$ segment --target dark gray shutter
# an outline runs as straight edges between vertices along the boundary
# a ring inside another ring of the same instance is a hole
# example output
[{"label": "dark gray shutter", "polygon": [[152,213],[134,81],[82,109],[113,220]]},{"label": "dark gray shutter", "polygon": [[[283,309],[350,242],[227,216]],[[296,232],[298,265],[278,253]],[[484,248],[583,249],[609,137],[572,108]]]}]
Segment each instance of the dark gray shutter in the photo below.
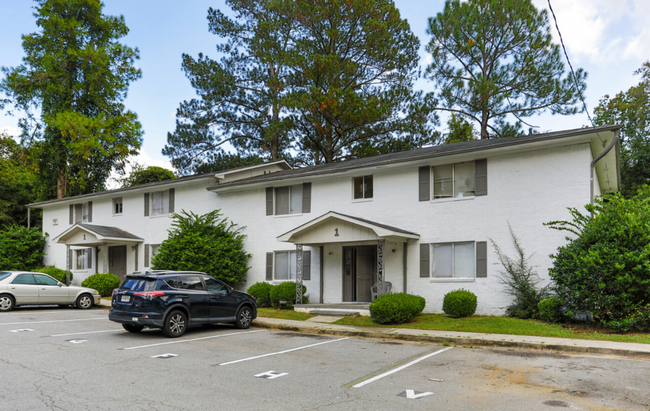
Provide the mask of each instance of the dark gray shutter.
[{"label": "dark gray shutter", "polygon": [[272,281],[273,279],[273,253],[271,252],[267,252],[266,255],[266,280],[268,281]]},{"label": "dark gray shutter", "polygon": [[70,270],[71,271],[76,269],[76,262],[73,258],[74,254],[74,250],[71,249],[69,252]]},{"label": "dark gray shutter", "polygon": [[174,213],[175,203],[175,188],[170,188],[169,191],[169,213]]},{"label": "dark gray shutter", "polygon": [[144,244],[144,267],[149,267],[149,261],[150,245],[148,244]]},{"label": "dark gray shutter", "polygon": [[75,204],[75,223],[81,223],[82,221],[82,204]]},{"label": "dark gray shutter", "polygon": [[482,196],[487,195],[488,188],[487,181],[487,159],[475,160],[475,196]]},{"label": "dark gray shutter", "polygon": [[266,190],[266,215],[273,215],[273,187],[267,187]]},{"label": "dark gray shutter", "polygon": [[303,251],[303,270],[302,274],[303,276],[303,280],[310,280],[311,278],[310,272],[311,262],[311,251]]},{"label": "dark gray shutter", "polygon": [[92,206],[93,202],[91,201],[89,201],[88,204],[88,223],[91,223],[92,221]]},{"label": "dark gray shutter", "polygon": [[138,256],[139,244],[137,244],[135,245],[134,254],[135,252],[134,256],[135,266],[134,271],[138,271],[138,263],[139,265]]},{"label": "dark gray shutter", "polygon": [[476,278],[487,278],[487,242],[482,241],[480,242],[476,242]]},{"label": "dark gray shutter", "polygon": [[69,206],[69,223],[71,226],[74,222],[74,206],[75,205],[71,204]]},{"label": "dark gray shutter", "polygon": [[302,208],[302,212],[305,213],[310,213],[311,211],[311,183],[303,183],[303,191]]},{"label": "dark gray shutter", "polygon": [[430,201],[430,166],[419,167],[419,201]]},{"label": "dark gray shutter", "polygon": [[[149,193],[144,193],[144,216],[149,216],[149,208],[150,210],[149,203]],[[148,266],[148,264],[145,265]]]},{"label": "dark gray shutter", "polygon": [[90,269],[92,268],[92,260],[93,248],[88,248],[86,252],[87,252],[87,268]]},{"label": "dark gray shutter", "polygon": [[429,244],[420,244],[420,278],[426,278],[430,276],[429,271],[430,263],[429,265],[430,257],[430,248]]}]

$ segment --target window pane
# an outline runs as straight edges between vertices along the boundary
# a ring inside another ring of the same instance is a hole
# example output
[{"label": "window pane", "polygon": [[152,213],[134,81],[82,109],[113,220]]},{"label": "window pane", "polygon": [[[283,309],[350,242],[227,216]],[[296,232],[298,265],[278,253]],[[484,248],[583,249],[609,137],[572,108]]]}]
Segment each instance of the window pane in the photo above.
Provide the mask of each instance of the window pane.
[{"label": "window pane", "polygon": [[276,205],[275,214],[280,215],[289,214],[289,187],[281,187],[275,189],[276,201]]},{"label": "window pane", "polygon": [[373,176],[371,175],[369,176],[365,176],[364,179],[364,198],[368,199],[369,198],[373,198]]},{"label": "window pane", "polygon": [[166,190],[162,192],[162,214],[168,214],[169,212],[169,190]]},{"label": "window pane", "polygon": [[154,192],[152,198],[153,196],[153,202],[152,215],[158,215],[163,214],[163,193],[161,192]]},{"label": "window pane", "polygon": [[432,268],[432,272],[434,277],[452,277],[452,245],[433,245]]},{"label": "window pane", "polygon": [[290,214],[298,214],[302,213],[302,184],[298,185],[290,186],[291,200],[291,209]]},{"label": "window pane", "polygon": [[454,197],[465,197],[474,195],[474,163],[472,162],[470,163],[456,164],[454,167]]},{"label": "window pane", "polygon": [[289,252],[290,256],[289,269],[289,279],[294,279],[294,281],[297,277],[296,266],[296,261],[297,257],[296,252]]},{"label": "window pane", "polygon": [[451,197],[453,193],[452,181],[452,167],[450,164],[449,166],[433,167],[434,173],[434,198],[440,198]]},{"label": "window pane", "polygon": [[77,250],[75,251],[76,255],[76,264],[75,269],[78,270],[82,270],[86,268],[85,259],[85,250]]},{"label": "window pane", "polygon": [[121,214],[123,209],[122,206],[122,198],[120,197],[114,199],[114,213],[117,214]]},{"label": "window pane", "polygon": [[280,252],[275,254],[275,279],[288,279],[288,270],[289,272],[288,263],[288,252]]},{"label": "window pane", "polygon": [[58,281],[50,277],[43,275],[39,275],[35,274],[34,277],[35,279],[37,284],[42,285],[54,286],[58,285]]},{"label": "window pane", "polygon": [[222,293],[227,293],[227,287],[223,284],[214,279],[206,279],[205,282],[208,291]]},{"label": "window pane", "polygon": [[82,207],[82,222],[84,223],[88,223],[88,203],[84,203]]},{"label": "window pane", "polygon": [[34,278],[32,274],[20,274],[14,279],[12,283],[15,284],[35,284],[35,282]]},{"label": "window pane", "polygon": [[454,244],[454,277],[459,278],[474,278],[474,273],[475,262],[474,255],[474,243],[460,243],[458,244]]},{"label": "window pane", "polygon": [[204,290],[203,285],[199,277],[191,276],[189,277],[180,277],[182,282],[182,288],[184,289],[195,290]]},{"label": "window pane", "polygon": [[354,178],[354,199],[358,199],[363,198],[363,177],[358,177]]}]

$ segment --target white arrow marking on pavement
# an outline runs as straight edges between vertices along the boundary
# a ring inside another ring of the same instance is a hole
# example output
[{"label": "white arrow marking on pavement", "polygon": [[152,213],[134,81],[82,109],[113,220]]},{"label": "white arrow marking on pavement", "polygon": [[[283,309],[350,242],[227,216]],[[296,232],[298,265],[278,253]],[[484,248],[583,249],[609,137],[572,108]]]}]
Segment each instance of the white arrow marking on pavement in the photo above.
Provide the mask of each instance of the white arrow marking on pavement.
[{"label": "white arrow marking on pavement", "polygon": [[155,356],[151,356],[151,358],[158,358],[163,359],[175,357],[178,357],[178,355],[170,353],[166,353],[168,354],[157,355]]},{"label": "white arrow marking on pavement", "polygon": [[30,332],[35,330],[32,329],[17,329],[13,330],[9,330],[9,332],[17,333],[20,332]]},{"label": "white arrow marking on pavement", "polygon": [[411,399],[415,399],[434,394],[431,392],[424,392],[416,394],[414,390],[407,390],[405,391],[406,395],[406,398]]},{"label": "white arrow marking on pavement", "polygon": [[71,343],[76,344],[87,342],[88,342],[88,340],[82,339],[73,339],[69,340],[66,340]]},{"label": "white arrow marking on pavement", "polygon": [[266,372],[255,375],[254,377],[258,378],[273,379],[288,375],[288,373],[278,373],[274,371],[271,370]]}]

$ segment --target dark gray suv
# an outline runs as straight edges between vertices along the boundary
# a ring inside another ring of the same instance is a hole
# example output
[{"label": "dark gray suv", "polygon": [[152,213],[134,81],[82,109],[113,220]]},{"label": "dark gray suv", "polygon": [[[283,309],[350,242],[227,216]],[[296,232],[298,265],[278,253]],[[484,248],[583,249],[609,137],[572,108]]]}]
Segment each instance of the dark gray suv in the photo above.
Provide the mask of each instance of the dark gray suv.
[{"label": "dark gray suv", "polygon": [[184,334],[188,327],[213,323],[234,323],[235,327],[243,329],[248,328],[257,315],[257,307],[255,299],[246,293],[235,290],[221,281],[202,272],[166,271],[153,271],[149,272],[138,272],[128,275],[119,289],[114,290],[112,297],[112,306],[109,312],[109,320],[122,324],[128,332],[139,332],[146,328],[160,328],[167,337],[178,337]]}]

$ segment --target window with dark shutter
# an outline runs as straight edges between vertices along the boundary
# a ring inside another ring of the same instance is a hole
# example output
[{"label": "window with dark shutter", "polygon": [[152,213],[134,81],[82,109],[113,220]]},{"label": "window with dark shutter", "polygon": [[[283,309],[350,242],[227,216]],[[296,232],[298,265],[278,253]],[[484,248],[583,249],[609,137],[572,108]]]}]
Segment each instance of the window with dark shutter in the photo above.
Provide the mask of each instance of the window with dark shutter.
[{"label": "window with dark shutter", "polygon": [[93,202],[91,201],[89,202],[88,203],[88,213],[87,215],[88,223],[91,223],[92,221],[92,208]]},{"label": "window with dark shutter", "polygon": [[269,281],[273,280],[273,252],[270,252],[266,253],[266,280]]},{"label": "window with dark shutter", "polygon": [[423,278],[429,277],[429,270],[430,264],[429,266],[430,256],[430,248],[429,244],[420,244],[420,277]]},{"label": "window with dark shutter", "polygon": [[82,222],[83,206],[82,204],[75,204],[75,223],[80,223]]},{"label": "window with dark shutter", "polygon": [[86,252],[87,254],[87,268],[90,269],[92,268],[93,252],[93,248],[88,248]]},{"label": "window with dark shutter", "polygon": [[135,252],[134,258],[135,266],[134,271],[138,271],[139,262],[138,258],[139,254],[138,249],[139,251],[139,244],[136,244],[135,247],[134,254]]},{"label": "window with dark shutter", "polygon": [[[149,193],[144,193],[144,216],[149,216],[150,207],[149,204]],[[144,265],[147,266],[148,266],[148,264]],[[145,255],[147,255],[146,253]]]},{"label": "window with dark shutter", "polygon": [[149,267],[149,261],[150,245],[148,244],[144,244],[144,267]]},{"label": "window with dark shutter", "polygon": [[488,188],[487,183],[487,159],[475,160],[475,196],[482,196],[487,195]]},{"label": "window with dark shutter", "polygon": [[482,241],[480,242],[476,242],[476,278],[487,278],[487,242]]},{"label": "window with dark shutter", "polygon": [[303,183],[302,198],[302,213],[310,213],[311,211],[311,183]]},{"label": "window with dark shutter", "polygon": [[419,201],[430,201],[430,166],[419,167]]},{"label": "window with dark shutter", "polygon": [[173,213],[174,212],[175,204],[175,188],[170,188],[169,191],[169,204],[168,211],[169,213]]},{"label": "window with dark shutter", "polygon": [[74,222],[74,206],[75,205],[71,204],[69,206],[69,223],[71,226]]},{"label": "window with dark shutter", "polygon": [[266,215],[273,215],[273,194],[274,188],[272,187],[267,187],[266,190]]},{"label": "window with dark shutter", "polygon": [[303,251],[303,270],[302,274],[303,276],[303,280],[310,280],[311,278],[310,272],[311,262],[311,251]]}]

